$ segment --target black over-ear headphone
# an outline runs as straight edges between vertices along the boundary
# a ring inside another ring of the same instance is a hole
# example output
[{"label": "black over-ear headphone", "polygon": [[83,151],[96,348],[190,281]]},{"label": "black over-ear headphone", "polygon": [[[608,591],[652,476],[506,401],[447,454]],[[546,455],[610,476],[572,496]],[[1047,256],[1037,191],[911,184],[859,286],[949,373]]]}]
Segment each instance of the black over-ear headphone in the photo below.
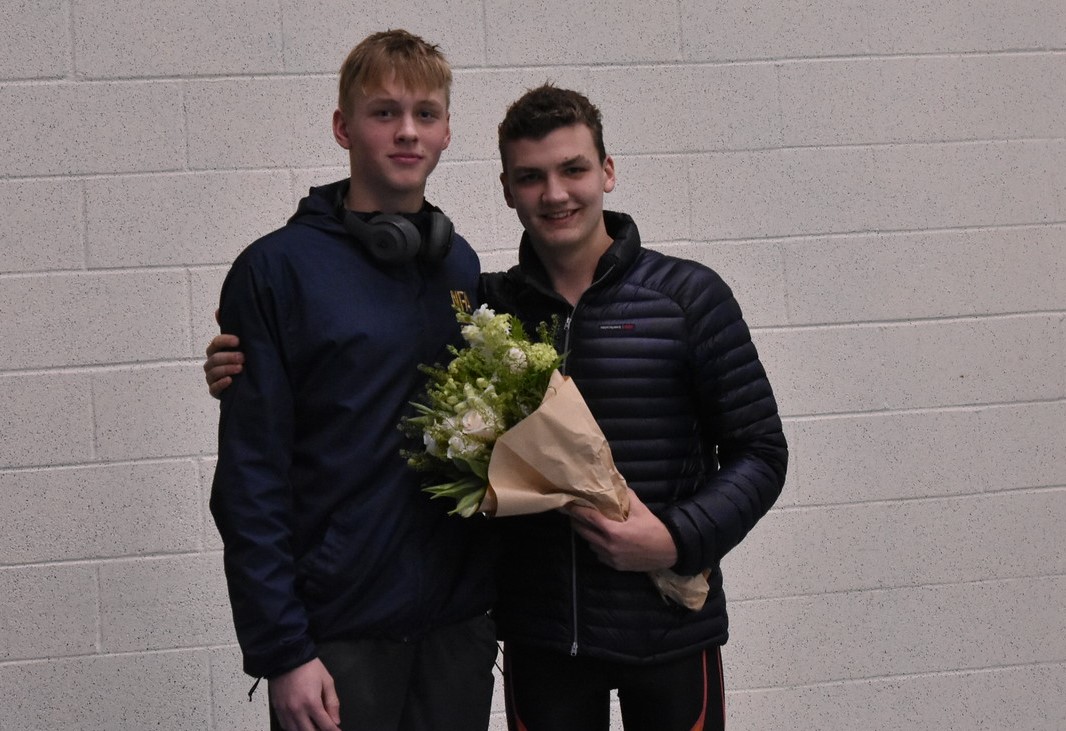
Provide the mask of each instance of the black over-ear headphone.
[{"label": "black over-ear headphone", "polygon": [[426,211],[415,215],[427,223],[425,235],[413,221],[404,216],[396,214],[376,214],[366,221],[353,211],[343,210],[343,221],[346,231],[360,242],[375,259],[387,265],[399,265],[412,262],[417,258],[434,265],[440,263],[448,253],[452,244],[453,224],[445,214],[439,211]]}]

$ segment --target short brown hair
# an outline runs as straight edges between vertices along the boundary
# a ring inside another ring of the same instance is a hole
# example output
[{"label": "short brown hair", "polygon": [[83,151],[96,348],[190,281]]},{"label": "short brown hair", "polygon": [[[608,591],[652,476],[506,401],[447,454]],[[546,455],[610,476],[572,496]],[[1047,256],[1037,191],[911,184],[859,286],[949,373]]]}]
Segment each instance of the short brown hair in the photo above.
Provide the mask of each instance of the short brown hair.
[{"label": "short brown hair", "polygon": [[365,94],[378,89],[392,76],[406,89],[444,89],[446,102],[450,102],[451,68],[439,47],[402,29],[394,29],[376,33],[369,36],[352,49],[342,65],[340,70],[338,104],[342,112],[349,113],[356,87]]},{"label": "short brown hair", "polygon": [[556,129],[582,123],[590,129],[602,164],[607,156],[603,138],[602,119],[599,109],[584,95],[576,91],[559,88],[549,82],[539,87],[529,90],[510,106],[498,128],[499,150],[503,164],[506,169],[505,147],[508,142],[524,139],[541,140]]}]

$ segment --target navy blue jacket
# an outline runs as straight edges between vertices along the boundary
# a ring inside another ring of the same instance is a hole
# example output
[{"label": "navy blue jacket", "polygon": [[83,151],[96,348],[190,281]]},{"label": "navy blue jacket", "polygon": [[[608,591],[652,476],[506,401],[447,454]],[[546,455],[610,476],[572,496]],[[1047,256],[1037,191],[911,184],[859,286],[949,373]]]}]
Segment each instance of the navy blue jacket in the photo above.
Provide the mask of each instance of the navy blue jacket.
[{"label": "navy blue jacket", "polygon": [[246,357],[245,371],[222,396],[217,465],[210,507],[224,542],[224,563],[237,634],[249,675],[273,677],[316,657],[315,641],[344,638],[416,638],[427,631],[486,612],[494,597],[491,568],[494,555],[484,520],[447,517],[445,501],[430,501],[399,452],[412,446],[396,427],[424,383],[418,364],[447,362],[446,346],[459,340],[452,304],[454,296],[475,303],[479,261],[467,242],[458,236],[442,265],[380,266],[343,228],[337,205],[346,181],[312,189],[286,226],[254,242],[235,260],[220,294],[222,332],[237,334]]},{"label": "navy blue jacket", "polygon": [[490,306],[516,314],[532,333],[535,324],[557,315],[564,324],[556,347],[567,353],[565,371],[572,377],[609,442],[617,466],[633,490],[666,525],[678,548],[677,573],[692,575],[709,569],[710,595],[702,611],[695,612],[664,602],[645,573],[613,570],[599,561],[560,513],[500,519],[503,554],[496,618],[502,639],[567,652],[634,663],[671,659],[728,640],[728,624],[719,562],[773,505],[783,486],[788,452],[775,399],[739,308],[728,286],[708,267],[642,248],[635,223],[625,214],[605,212],[605,222],[614,242],[600,260],[593,284],[573,308],[555,292],[527,238],[520,244],[520,264],[505,274],[483,275],[484,297]]}]

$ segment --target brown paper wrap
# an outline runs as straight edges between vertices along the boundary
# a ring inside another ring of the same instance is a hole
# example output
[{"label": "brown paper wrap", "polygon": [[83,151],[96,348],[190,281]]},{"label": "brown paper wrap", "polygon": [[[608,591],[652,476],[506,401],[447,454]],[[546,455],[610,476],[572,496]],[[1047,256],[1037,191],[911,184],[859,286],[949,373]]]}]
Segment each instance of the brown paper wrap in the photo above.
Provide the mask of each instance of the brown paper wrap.
[{"label": "brown paper wrap", "polygon": [[[502,435],[494,445],[488,469],[489,486],[480,510],[498,517],[544,512],[573,504],[591,507],[613,520],[624,521],[629,511],[627,483],[615,466],[610,446],[573,381],[555,371],[539,408]],[[709,592],[705,576],[683,577],[667,569],[659,569],[648,574],[663,596],[693,610],[701,609]]]}]

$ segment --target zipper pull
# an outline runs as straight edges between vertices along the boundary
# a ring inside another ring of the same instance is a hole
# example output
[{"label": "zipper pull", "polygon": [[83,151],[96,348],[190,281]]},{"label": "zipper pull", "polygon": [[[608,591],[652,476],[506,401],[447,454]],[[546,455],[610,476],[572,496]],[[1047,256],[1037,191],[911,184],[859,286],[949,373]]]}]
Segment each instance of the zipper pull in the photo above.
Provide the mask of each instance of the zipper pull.
[{"label": "zipper pull", "polygon": [[564,332],[569,332],[572,320],[573,314],[572,312],[567,315],[564,325]]},{"label": "zipper pull", "polygon": [[572,644],[570,650],[570,656],[573,657],[577,655],[578,651],[578,644],[576,640]]}]

